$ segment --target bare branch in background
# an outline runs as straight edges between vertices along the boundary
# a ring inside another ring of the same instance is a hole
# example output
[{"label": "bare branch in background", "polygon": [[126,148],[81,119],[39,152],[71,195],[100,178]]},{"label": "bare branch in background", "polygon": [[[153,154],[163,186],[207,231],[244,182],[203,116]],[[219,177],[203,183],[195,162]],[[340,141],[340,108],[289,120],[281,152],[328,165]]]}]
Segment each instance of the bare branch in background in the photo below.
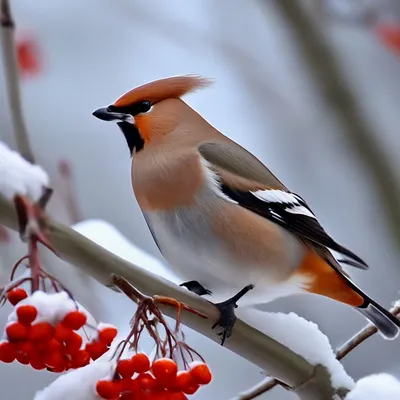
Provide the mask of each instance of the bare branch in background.
[{"label": "bare branch in background", "polygon": [[[286,0],[276,0],[275,5],[286,21],[300,52],[326,103],[341,125],[339,132],[343,134],[344,140],[350,144],[361,161],[366,171],[368,171],[376,188],[376,193],[379,195],[389,223],[398,245],[400,247],[400,186],[391,165],[387,162],[386,157],[373,130],[364,115],[352,91],[346,81],[346,77],[328,44],[326,37],[303,7],[300,1]],[[266,4],[265,0],[261,1]]]},{"label": "bare branch in background", "polygon": [[7,87],[7,94],[11,117],[11,124],[16,143],[18,150],[25,159],[33,163],[35,159],[30,143],[22,111],[20,93],[19,71],[17,61],[15,46],[15,24],[11,12],[9,0],[0,0],[0,14],[2,45],[2,57],[3,61],[5,78],[4,80]]},{"label": "bare branch in background", "polygon": [[[182,323],[215,341],[220,339],[211,328],[213,322],[219,318],[218,310],[208,301],[168,281],[113,254],[67,226],[56,222],[49,218],[47,222],[49,237],[55,249],[62,259],[74,265],[108,287],[113,287],[112,278],[113,274],[121,275],[143,293],[151,295],[155,294],[176,299],[199,312],[208,316],[210,320],[205,320],[188,311],[182,310]],[[300,398],[306,400],[332,397],[336,391],[332,388],[329,372],[322,366],[313,366],[300,356],[281,344],[242,321],[238,319],[233,335],[226,343],[226,347],[237,354],[255,364],[290,387]],[[0,223],[12,229],[17,230],[17,219],[12,204],[0,195]],[[173,319],[176,315],[174,307],[164,306],[162,311]]]}]

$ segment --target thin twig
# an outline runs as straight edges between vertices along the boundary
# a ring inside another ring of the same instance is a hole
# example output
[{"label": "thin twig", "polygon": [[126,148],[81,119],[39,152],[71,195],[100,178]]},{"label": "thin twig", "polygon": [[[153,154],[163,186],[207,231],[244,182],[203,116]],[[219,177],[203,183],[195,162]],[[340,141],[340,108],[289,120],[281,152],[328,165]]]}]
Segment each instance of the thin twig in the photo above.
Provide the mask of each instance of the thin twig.
[{"label": "thin twig", "polygon": [[15,23],[12,16],[9,0],[0,0],[0,16],[2,43],[3,54],[2,55],[4,70],[4,81],[7,86],[8,103],[10,108],[11,120],[13,132],[18,150],[27,161],[34,163],[34,155],[30,143],[22,111],[20,93],[19,70],[16,54],[15,37]]}]

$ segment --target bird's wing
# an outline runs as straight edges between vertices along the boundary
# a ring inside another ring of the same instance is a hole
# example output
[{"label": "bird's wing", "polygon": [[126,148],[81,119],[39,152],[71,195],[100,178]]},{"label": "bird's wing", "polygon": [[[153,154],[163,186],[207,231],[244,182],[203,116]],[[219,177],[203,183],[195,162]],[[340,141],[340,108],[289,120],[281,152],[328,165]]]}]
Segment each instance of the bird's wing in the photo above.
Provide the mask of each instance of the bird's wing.
[{"label": "bird's wing", "polygon": [[331,254],[327,249],[337,252],[350,259],[347,264],[362,269],[368,269],[368,265],[360,258],[352,252],[335,241],[329,236],[320,224],[312,211],[303,198],[287,189],[257,158],[235,143],[228,140],[221,142],[203,143],[198,146],[198,151],[209,167],[218,175],[223,193],[241,206],[264,217],[276,223],[295,234],[307,244],[312,246],[320,255],[332,264]]}]

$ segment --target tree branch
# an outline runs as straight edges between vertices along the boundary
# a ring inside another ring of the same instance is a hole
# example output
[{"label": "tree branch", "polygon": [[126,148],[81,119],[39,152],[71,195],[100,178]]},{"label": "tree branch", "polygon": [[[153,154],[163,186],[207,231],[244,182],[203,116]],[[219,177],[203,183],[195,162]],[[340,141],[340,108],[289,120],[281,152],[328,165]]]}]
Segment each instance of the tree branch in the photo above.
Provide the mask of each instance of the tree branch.
[{"label": "tree branch", "polygon": [[328,46],[328,42],[322,30],[318,28],[313,20],[304,9],[300,1],[286,0],[276,0],[274,4],[279,10],[287,23],[300,52],[309,68],[311,74],[326,103],[341,125],[341,132],[345,140],[350,143],[363,163],[363,167],[369,172],[384,207],[388,222],[396,239],[398,245],[400,248],[400,189],[397,177],[390,164],[386,160],[384,152],[376,139],[373,130],[368,123],[352,91],[346,81],[345,76],[333,52]]},{"label": "tree branch", "polygon": [[[112,287],[112,274],[121,275],[142,292],[149,295],[155,294],[174,298],[209,317],[207,321],[186,311],[182,311],[182,323],[213,340],[219,341],[215,331],[211,330],[211,325],[219,318],[218,311],[211,303],[200,297],[195,295],[165,279],[127,261],[106,250],[72,229],[49,218],[48,223],[49,236],[53,245],[61,258],[79,268],[108,287]],[[329,373],[323,366],[313,366],[300,356],[281,344],[240,320],[238,320],[232,336],[226,343],[227,348],[263,369],[296,392],[301,399],[331,399],[335,392],[331,385]],[[0,223],[12,229],[17,230],[17,221],[13,205],[0,195]],[[176,312],[172,307],[163,306],[163,312],[174,319]]]},{"label": "tree branch", "polygon": [[0,0],[0,17],[2,44],[2,55],[4,70],[4,80],[7,87],[7,93],[11,116],[11,124],[16,143],[18,150],[24,158],[32,163],[35,163],[34,155],[30,143],[22,111],[20,94],[19,73],[15,47],[15,24],[11,12],[9,0]]}]

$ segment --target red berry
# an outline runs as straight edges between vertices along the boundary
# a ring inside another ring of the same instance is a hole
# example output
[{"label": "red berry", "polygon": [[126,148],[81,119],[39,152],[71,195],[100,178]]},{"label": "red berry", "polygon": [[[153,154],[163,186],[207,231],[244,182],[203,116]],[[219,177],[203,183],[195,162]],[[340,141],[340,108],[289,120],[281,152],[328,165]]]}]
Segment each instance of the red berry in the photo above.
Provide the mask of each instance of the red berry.
[{"label": "red berry", "polygon": [[63,325],[67,328],[74,330],[78,330],[84,326],[86,324],[87,318],[85,314],[77,310],[67,313],[61,323]]},{"label": "red berry", "polygon": [[154,376],[160,383],[165,384],[174,380],[175,380],[177,374],[178,368],[176,363],[172,359],[166,358],[161,358],[154,361],[152,365],[152,372]]},{"label": "red berry", "polygon": [[108,351],[108,350],[107,346],[103,343],[94,341],[94,342],[87,343],[85,348],[88,352],[90,356],[93,360],[95,360],[102,356],[104,353]]},{"label": "red berry", "polygon": [[173,393],[169,393],[169,395],[168,400],[187,400],[187,396],[184,393],[180,392],[177,392]]},{"label": "red berry", "polygon": [[85,350],[80,350],[73,356],[72,361],[72,367],[75,368],[80,368],[89,364],[90,360],[90,356],[88,352]]},{"label": "red berry", "polygon": [[136,393],[140,391],[140,386],[137,380],[135,379],[128,378],[124,378],[119,381],[121,386],[121,391],[124,392]]},{"label": "red berry", "polygon": [[82,345],[83,340],[81,336],[77,333],[72,331],[70,336],[65,343],[65,353],[68,354],[73,355],[77,353],[80,349]]},{"label": "red berry", "polygon": [[103,380],[99,380],[96,385],[96,390],[99,396],[103,398],[104,399],[111,399],[118,398],[119,394],[119,385],[115,383],[117,382]]},{"label": "red berry", "polygon": [[212,375],[210,369],[207,364],[203,363],[194,363],[191,367],[190,372],[195,382],[196,383],[202,385],[206,385],[210,383],[212,379]]},{"label": "red berry", "polygon": [[124,378],[131,378],[133,375],[135,371],[135,366],[131,359],[124,359],[119,361],[117,365],[117,372]]},{"label": "red berry", "polygon": [[17,353],[16,356],[16,360],[20,363],[24,365],[28,365],[29,363],[29,357],[26,355],[21,353]]},{"label": "red berry", "polygon": [[20,302],[22,300],[28,297],[28,296],[25,290],[21,288],[14,288],[7,293],[7,297],[10,303],[14,306]]},{"label": "red berry", "polygon": [[15,341],[21,341],[27,339],[29,336],[29,330],[26,326],[19,322],[14,322],[6,327],[6,333],[9,340],[14,342]]},{"label": "red berry", "polygon": [[44,356],[43,360],[46,365],[47,366],[53,368],[61,367],[62,365],[65,369],[65,364],[63,356],[61,353],[62,352],[52,352],[54,353],[50,353]]},{"label": "red berry", "polygon": [[33,341],[47,341],[53,338],[55,331],[54,327],[49,323],[47,322],[40,322],[31,326],[30,333],[30,339]]},{"label": "red berry", "polygon": [[192,386],[184,389],[185,390],[182,390],[184,394],[192,395],[196,393],[200,387],[200,385],[196,384]]},{"label": "red berry", "polygon": [[16,356],[16,349],[15,345],[5,341],[0,343],[0,361],[4,362],[5,363],[11,363],[15,360]]},{"label": "red berry", "polygon": [[17,306],[16,312],[18,319],[21,323],[29,325],[30,324],[35,320],[38,314],[37,310],[34,306],[26,304],[27,305],[22,305],[18,307]]},{"label": "red berry", "polygon": [[117,335],[118,334],[118,330],[116,328],[112,327],[105,327],[99,331],[98,336],[99,341],[107,345],[110,345]]},{"label": "red berry", "polygon": [[29,359],[38,355],[37,351],[32,343],[28,341],[24,341],[26,342],[22,342],[18,343],[18,348],[20,352],[24,355],[26,355]]},{"label": "red berry", "polygon": [[41,370],[46,368],[46,366],[43,360],[40,357],[30,358],[30,364],[32,367],[33,368],[37,370]]},{"label": "red berry", "polygon": [[177,373],[176,382],[178,388],[182,391],[195,385],[195,382],[190,372],[185,370],[184,371],[180,371]]},{"label": "red berry", "polygon": [[139,385],[139,388],[144,391],[152,391],[156,389],[157,389],[158,385],[156,380],[153,376],[148,373],[142,373],[144,374],[139,374],[139,375],[136,379]]},{"label": "red berry", "polygon": [[144,353],[136,353],[131,359],[132,362],[134,366],[134,371],[138,373],[143,373],[149,371],[150,367],[150,360],[146,354]]},{"label": "red berry", "polygon": [[72,332],[72,329],[66,327],[60,323],[58,323],[55,327],[55,333],[54,337],[57,341],[62,342],[63,342],[67,341],[70,336]]}]

